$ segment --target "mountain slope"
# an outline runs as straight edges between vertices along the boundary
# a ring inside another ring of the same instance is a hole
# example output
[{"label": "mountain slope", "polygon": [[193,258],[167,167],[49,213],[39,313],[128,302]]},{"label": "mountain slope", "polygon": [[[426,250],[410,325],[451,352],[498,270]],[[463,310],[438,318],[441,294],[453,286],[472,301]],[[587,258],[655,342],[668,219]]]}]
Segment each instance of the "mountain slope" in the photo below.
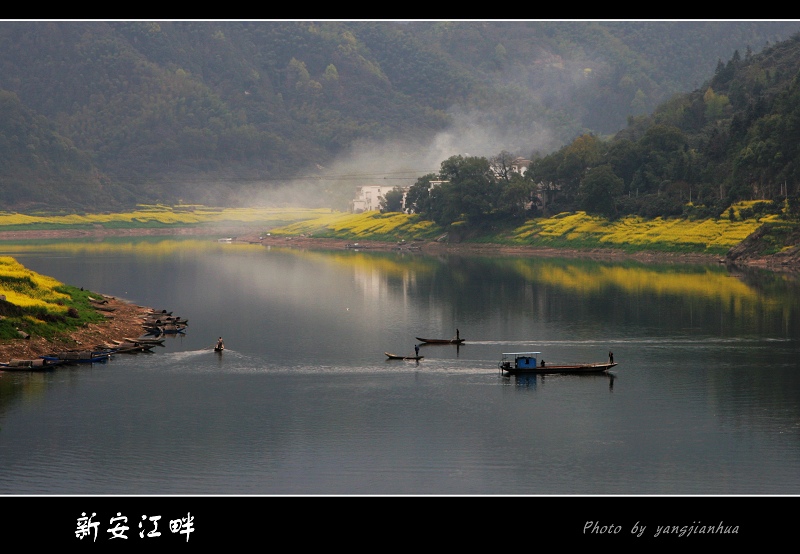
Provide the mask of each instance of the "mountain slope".
[{"label": "mountain slope", "polygon": [[[606,135],[621,128],[630,114],[646,114],[668,95],[709,77],[714,64],[737,49],[757,48],[799,30],[798,22],[537,22],[188,21],[0,21],[0,90],[13,93],[35,123],[25,136],[47,130],[70,147],[72,162],[35,140],[7,153],[24,160],[26,148],[42,163],[12,163],[0,173],[0,188],[10,192],[20,183],[38,183],[21,197],[3,195],[1,208],[21,209],[33,202],[64,207],[80,204],[84,209],[122,207],[134,202],[183,201],[230,205],[252,201],[261,190],[304,188],[304,197],[330,203],[360,183],[347,175],[396,171],[426,173],[451,154],[466,152],[488,156],[507,149],[528,157],[532,151],[550,152],[586,129]],[[13,143],[21,134],[0,129],[0,139]],[[73,168],[78,157],[91,167]]]}]

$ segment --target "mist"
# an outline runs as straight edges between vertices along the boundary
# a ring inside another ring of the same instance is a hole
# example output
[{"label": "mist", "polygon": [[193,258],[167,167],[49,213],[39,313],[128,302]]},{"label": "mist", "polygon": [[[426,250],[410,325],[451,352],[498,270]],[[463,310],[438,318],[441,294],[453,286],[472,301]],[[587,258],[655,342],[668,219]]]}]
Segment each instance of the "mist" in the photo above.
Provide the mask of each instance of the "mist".
[{"label": "mist", "polygon": [[359,141],[353,144],[348,152],[324,166],[316,164],[298,172],[298,176],[276,186],[274,182],[250,184],[240,188],[230,199],[234,204],[244,206],[324,208],[346,210],[348,202],[355,197],[357,187],[370,185],[411,186],[422,176],[439,172],[442,162],[453,156],[490,158],[505,150],[517,156],[530,157],[534,151],[549,150],[557,147],[552,131],[537,122],[498,125],[495,115],[479,112],[454,110],[450,113],[453,123],[449,128],[423,141],[400,140],[379,142]]}]

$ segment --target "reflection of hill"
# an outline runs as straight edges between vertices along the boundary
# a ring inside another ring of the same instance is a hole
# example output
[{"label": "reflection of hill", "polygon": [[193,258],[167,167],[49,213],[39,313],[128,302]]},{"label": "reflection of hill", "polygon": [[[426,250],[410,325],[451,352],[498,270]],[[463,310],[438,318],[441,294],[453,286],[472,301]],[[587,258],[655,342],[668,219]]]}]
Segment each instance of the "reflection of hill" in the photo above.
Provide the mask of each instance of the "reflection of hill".
[{"label": "reflection of hill", "polygon": [[[614,263],[580,259],[409,254],[405,253],[285,248],[271,247],[272,252],[320,266],[316,276],[342,274],[364,291],[364,300],[383,298],[424,298],[425,302],[454,309],[458,319],[496,313],[526,319],[534,312],[545,319],[568,317],[578,319],[596,310],[606,313],[607,324],[621,327],[645,320],[642,310],[658,309],[665,326],[694,326],[700,322],[723,330],[731,325],[783,335],[793,328],[800,314],[800,297],[797,284],[769,272],[732,274],[723,265],[662,265],[627,262]],[[74,241],[44,244],[4,245],[6,252],[54,251],[79,254],[127,255],[144,258],[164,258],[177,255],[186,248],[212,255],[245,251],[268,256],[271,251],[258,244],[222,244],[210,239],[164,239],[149,238],[132,240]],[[254,269],[262,263],[254,260]]]},{"label": "reflection of hill", "polygon": [[21,372],[18,378],[8,373],[4,375],[0,382],[0,416],[5,415],[11,406],[15,403],[23,400],[30,401],[43,395],[51,379],[51,375],[46,372]]}]

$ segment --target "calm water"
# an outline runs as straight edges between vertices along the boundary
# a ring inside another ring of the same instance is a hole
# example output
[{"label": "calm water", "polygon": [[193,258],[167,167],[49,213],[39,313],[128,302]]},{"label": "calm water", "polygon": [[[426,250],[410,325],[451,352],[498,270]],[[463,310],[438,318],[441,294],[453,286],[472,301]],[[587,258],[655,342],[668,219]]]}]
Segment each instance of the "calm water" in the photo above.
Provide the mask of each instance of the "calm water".
[{"label": "calm water", "polygon": [[[66,368],[47,373],[0,374],[0,494],[48,495],[321,494],[589,495],[800,494],[800,288],[797,281],[769,273],[733,274],[721,266],[665,266],[531,258],[489,258],[347,251],[307,251],[218,243],[213,240],[139,239],[0,245],[0,255],[12,255],[27,267],[65,282],[187,317],[190,325],[186,336],[171,337],[153,355],[119,355],[107,363]],[[610,349],[619,364],[611,376],[502,377],[496,366],[502,352],[532,349],[550,362],[604,361]],[[384,353],[412,354],[417,337],[451,338],[459,328],[464,346],[421,346],[422,362],[386,360]],[[221,334],[228,348],[220,357],[209,349]]]}]

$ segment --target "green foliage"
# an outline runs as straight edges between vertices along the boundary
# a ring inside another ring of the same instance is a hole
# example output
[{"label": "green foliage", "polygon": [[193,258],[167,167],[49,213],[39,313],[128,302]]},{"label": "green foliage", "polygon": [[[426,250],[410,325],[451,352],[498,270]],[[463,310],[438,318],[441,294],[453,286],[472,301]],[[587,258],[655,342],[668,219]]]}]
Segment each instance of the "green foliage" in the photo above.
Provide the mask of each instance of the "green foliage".
[{"label": "green foliage", "polygon": [[[31,335],[50,338],[84,326],[89,323],[97,323],[105,320],[105,317],[92,306],[87,298],[94,293],[63,284],[55,289],[69,297],[63,304],[67,309],[65,313],[55,313],[39,306],[21,307],[0,299],[0,340],[19,338],[19,330]],[[13,283],[5,277],[0,286],[7,289],[36,288],[29,278],[26,282]]]},{"label": "green foliage", "polygon": [[382,212],[403,212],[404,210],[403,202],[404,192],[402,188],[398,186],[386,193],[385,197],[381,201],[380,207]]},{"label": "green foliage", "polygon": [[[544,152],[552,152],[581,134],[604,136],[619,130],[631,114],[644,114],[675,93],[695,88],[713,73],[715,62],[737,48],[780,41],[797,30],[797,22],[707,22],[321,21],[7,21],[0,24],[0,198],[5,209],[127,209],[137,202],[216,201],[233,204],[239,196],[252,199],[251,187],[269,190],[314,167],[327,167],[355,143],[399,138],[423,143],[449,127],[455,111],[474,114],[473,126],[502,129],[509,136],[524,136]],[[711,117],[724,126],[731,112],[739,123],[734,132],[704,138],[697,146],[725,153],[728,135],[738,141],[771,104],[777,84],[795,74],[792,64],[774,55],[770,67],[754,65],[759,53],[724,64],[714,77],[714,96],[706,112],[702,96],[677,103],[661,113],[660,124],[698,129]],[[545,189],[554,206],[574,206],[586,159],[566,157],[559,178],[573,188],[560,193],[553,180]],[[770,178],[792,180],[796,172],[789,143],[764,141],[784,163]],[[792,137],[796,124],[788,119],[773,124],[785,140]],[[763,159],[746,161],[740,168],[750,173],[763,170]],[[661,172],[651,167],[644,180],[659,177]],[[788,108],[795,99],[788,94],[782,101]],[[518,207],[521,194],[508,202]],[[629,187],[631,178],[618,174]]]},{"label": "green foliage", "polygon": [[610,219],[618,215],[615,203],[617,198],[623,190],[624,184],[623,180],[614,173],[612,167],[607,164],[588,170],[580,185],[579,195],[582,209],[591,214],[602,215]]}]

